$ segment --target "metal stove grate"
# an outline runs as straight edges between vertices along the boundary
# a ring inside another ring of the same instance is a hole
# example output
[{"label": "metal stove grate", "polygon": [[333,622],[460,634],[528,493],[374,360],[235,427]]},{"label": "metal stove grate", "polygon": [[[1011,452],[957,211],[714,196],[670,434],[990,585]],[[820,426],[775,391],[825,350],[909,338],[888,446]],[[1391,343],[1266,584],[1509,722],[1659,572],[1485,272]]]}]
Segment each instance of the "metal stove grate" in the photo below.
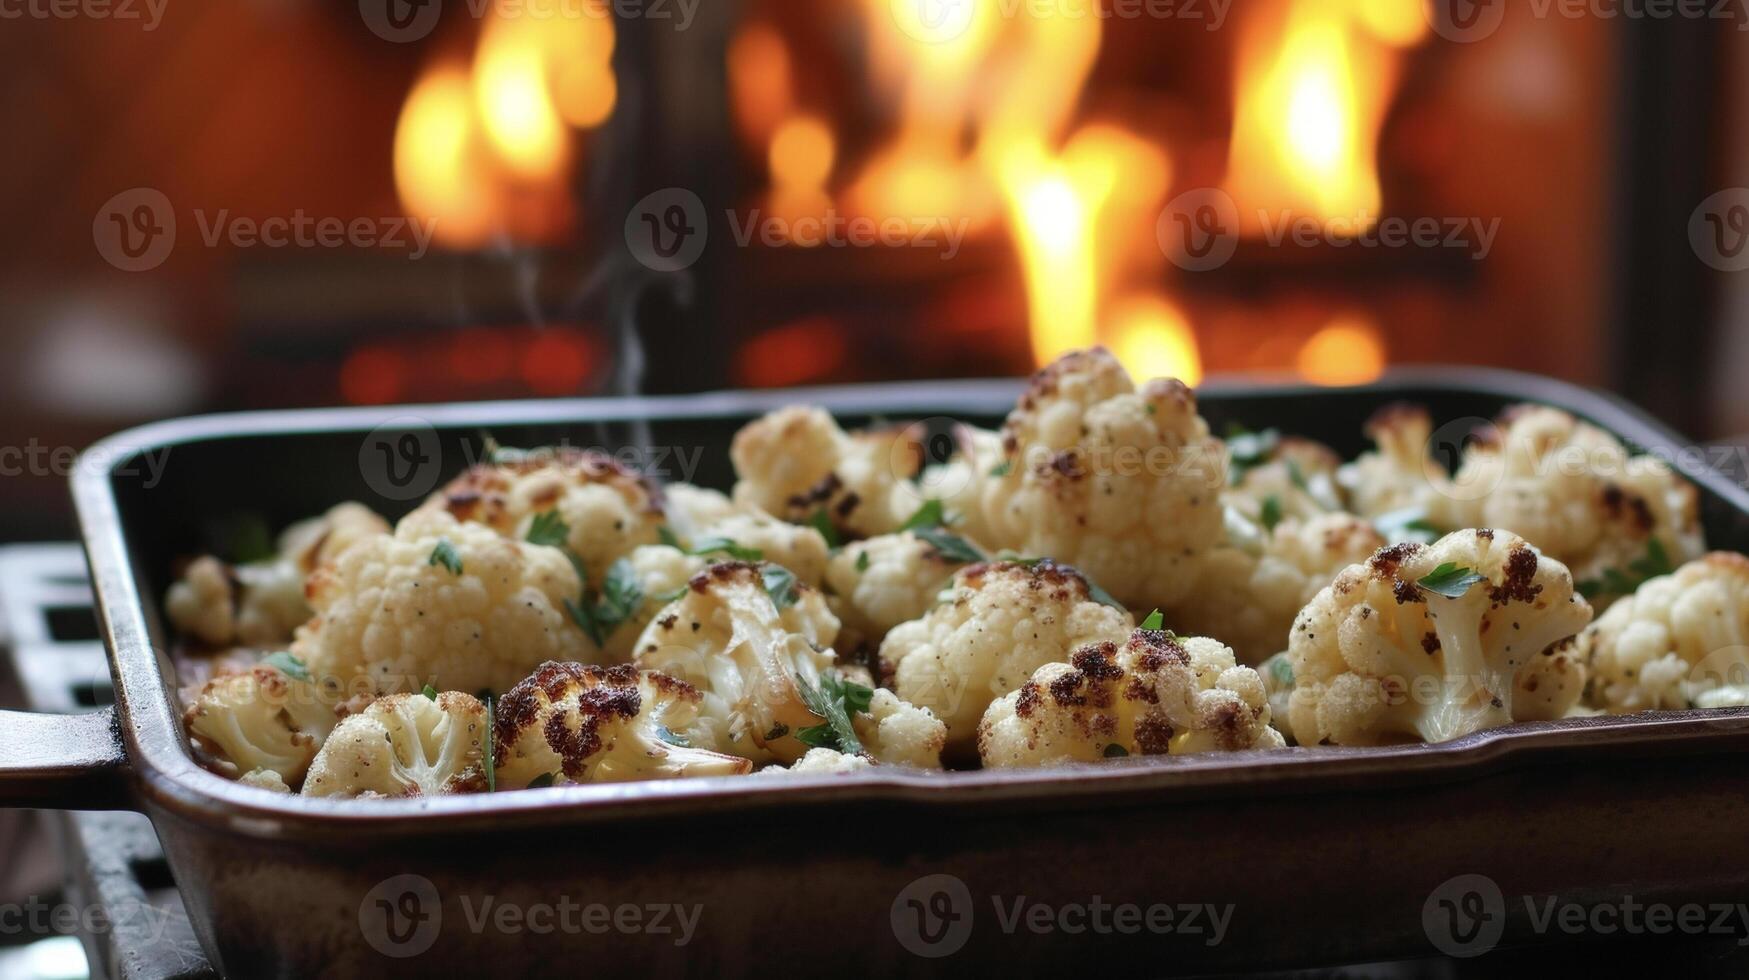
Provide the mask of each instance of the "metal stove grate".
[{"label": "metal stove grate", "polygon": [[[198,945],[151,824],[143,815],[128,813],[56,813],[48,816],[53,836],[60,838],[65,892],[61,900],[81,912],[79,933],[92,977],[108,980],[191,980],[216,976]],[[93,710],[114,700],[106,656],[98,633],[84,557],[76,544],[0,547],[0,635],[28,708],[41,712],[75,713]]]}]

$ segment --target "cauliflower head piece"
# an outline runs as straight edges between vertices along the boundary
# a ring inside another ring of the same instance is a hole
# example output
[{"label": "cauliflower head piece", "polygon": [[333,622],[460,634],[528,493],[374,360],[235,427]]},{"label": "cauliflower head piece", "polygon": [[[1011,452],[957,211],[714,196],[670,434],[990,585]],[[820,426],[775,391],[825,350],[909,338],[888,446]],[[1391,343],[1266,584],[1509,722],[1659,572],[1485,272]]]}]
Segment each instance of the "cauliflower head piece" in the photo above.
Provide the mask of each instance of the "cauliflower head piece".
[{"label": "cauliflower head piece", "polygon": [[829,562],[825,578],[830,603],[844,627],[840,649],[877,649],[887,633],[899,624],[925,615],[953,573],[967,565],[969,556],[950,548],[946,551],[911,531],[872,537],[843,547]]},{"label": "cauliflower head piece", "polygon": [[1579,636],[1574,654],[1587,662],[1590,672],[1589,703],[1614,713],[1648,710],[1669,710],[1740,703],[1732,691],[1749,685],[1749,558],[1733,553],[1714,552],[1684,565],[1672,574],[1651,578],[1605,612]]},{"label": "cauliflower head piece", "polygon": [[913,496],[905,485],[921,469],[922,453],[905,431],[894,429],[845,432],[830,415],[820,408],[793,406],[770,413],[740,429],[731,442],[730,455],[738,477],[733,500],[795,523],[805,523],[820,513],[845,537],[860,538],[893,531],[908,515]]},{"label": "cauliflower head piece", "polygon": [[1227,479],[1223,448],[1198,414],[1195,396],[1182,382],[1166,379],[1150,381],[1139,390],[1111,353],[1100,348],[1067,354],[1039,372],[1002,429],[1005,467],[987,481],[980,505],[988,546],[1070,563],[1133,608],[1167,607],[1187,596],[1194,580],[1194,556],[1221,543],[1224,529],[1220,492]]},{"label": "cauliflower head piece", "polygon": [[493,734],[497,763],[496,780],[500,788],[527,788],[532,784],[615,782],[700,776],[748,774],[753,766],[747,759],[693,747],[683,734],[696,720],[701,700],[699,692],[686,683],[660,673],[624,665],[606,668],[548,661],[498,701]]},{"label": "cauliflower head piece", "polygon": [[942,767],[941,754],[946,742],[947,727],[927,708],[912,705],[888,690],[876,688],[872,692],[867,710],[852,713],[850,720],[866,755],[883,764],[912,766],[917,768],[938,769]]},{"label": "cauliflower head piece", "polygon": [[184,722],[198,757],[210,769],[235,780],[253,776],[253,784],[271,779],[260,774],[271,773],[287,786],[296,785],[305,775],[324,741],[340,720],[315,685],[264,664],[243,672],[220,675],[207,681],[185,710]]},{"label": "cauliflower head piece", "polygon": [[648,625],[673,598],[686,588],[688,581],[708,564],[705,559],[666,545],[639,546],[610,569],[610,574],[633,584],[637,597],[623,611],[626,615],[607,633],[602,651],[602,661],[610,663],[630,662],[636,641]]},{"label": "cauliflower head piece", "polygon": [[447,485],[422,506],[421,511],[445,512],[459,521],[482,524],[509,538],[524,539],[536,519],[555,512],[567,528],[567,547],[581,559],[592,585],[603,582],[610,566],[638,546],[657,544],[666,518],[662,489],[643,474],[602,453],[567,448],[498,451],[492,463],[476,465]]},{"label": "cauliflower head piece", "polygon": [[305,597],[307,575],[360,539],[390,532],[389,523],[360,503],[348,502],[337,505],[323,515],[292,525],[281,534],[274,558],[231,566],[211,555],[197,557],[167,593],[165,609],[173,625],[185,635],[194,636],[209,646],[222,647],[241,644],[258,647],[283,645],[312,614]]},{"label": "cauliflower head piece", "polygon": [[1264,524],[1266,512],[1276,518],[1289,517],[1307,521],[1325,514],[1344,510],[1344,502],[1336,478],[1342,461],[1331,448],[1310,439],[1266,433],[1229,434],[1227,442],[1230,487],[1223,496],[1224,505],[1237,511],[1250,521]]},{"label": "cauliflower head piece", "polygon": [[1364,432],[1376,447],[1340,469],[1336,479],[1346,494],[1348,509],[1361,516],[1375,520],[1400,511],[1414,513],[1440,527],[1449,527],[1456,518],[1450,511],[1453,493],[1449,473],[1431,455],[1433,421],[1425,406],[1398,402],[1380,409],[1365,423]]},{"label": "cauliflower head piece", "polygon": [[1186,600],[1169,610],[1168,624],[1187,633],[1219,637],[1234,649],[1242,662],[1255,665],[1286,648],[1290,629],[1300,610],[1349,566],[1364,561],[1387,543],[1368,522],[1347,513],[1333,512],[1307,518],[1285,517],[1271,529],[1250,524],[1247,533],[1229,538],[1229,544],[1209,551],[1198,557],[1196,582]]},{"label": "cauliflower head piece", "polygon": [[821,747],[811,749],[800,759],[789,766],[769,766],[754,774],[756,777],[815,776],[848,775],[872,769],[875,764],[865,756],[857,754],[846,754],[834,749]]},{"label": "cauliflower head piece", "polygon": [[1230,648],[1209,638],[1181,638],[1159,630],[1136,630],[1122,645],[1110,641],[1082,646],[1067,662],[1043,665],[1024,686],[990,704],[978,727],[978,752],[986,768],[1041,766],[1124,757],[1283,747],[1283,738],[1271,725],[1271,709],[1263,681],[1253,669],[1238,665]]},{"label": "cauliflower head piece", "polygon": [[1135,625],[1127,611],[1097,602],[1087,580],[1074,569],[1047,559],[1032,563],[1004,562],[974,564],[958,572],[938,603],[921,618],[902,623],[888,633],[879,650],[882,673],[900,699],[929,710],[945,724],[949,753],[967,753],[974,745],[978,723],[991,701],[1018,689],[1042,665],[1062,661],[1072,650],[1089,643],[1122,641]]},{"label": "cauliflower head piece", "polygon": [[757,552],[760,558],[787,568],[808,585],[819,587],[829,560],[829,545],[816,527],[782,521],[754,506],[737,503],[719,492],[685,484],[676,484],[666,488],[672,525],[679,542],[690,552],[709,554],[728,553],[728,545],[739,553]]},{"label": "cauliflower head piece", "polygon": [[490,744],[485,707],[469,693],[445,692],[432,697],[421,694],[396,694],[378,698],[362,711],[343,720],[330,735],[311,764],[302,793],[312,797],[411,797],[479,792],[487,789],[484,754]]},{"label": "cauliflower head piece", "polygon": [[1583,688],[1583,665],[1566,643],[1591,620],[1591,608],[1574,590],[1568,569],[1510,532],[1482,529],[1456,532],[1429,546],[1406,542],[1381,550],[1365,563],[1347,568],[1302,611],[1293,626],[1287,650],[1295,685],[1290,700],[1291,725],[1298,744],[1368,745],[1399,741],[1441,742],[1512,722],[1560,717],[1574,706]]},{"label": "cauliflower head piece", "polygon": [[562,551],[510,539],[481,524],[459,522],[444,511],[419,510],[403,519],[394,534],[363,539],[310,577],[309,596],[316,617],[298,630],[293,649],[322,684],[379,694],[422,690],[425,685],[454,690],[506,690],[546,659],[590,660],[597,651],[564,609],[581,593],[577,575]]},{"label": "cauliflower head piece", "polygon": [[1696,489],[1654,456],[1634,456],[1612,435],[1559,409],[1522,405],[1504,412],[1491,436],[1471,443],[1454,479],[1449,526],[1509,528],[1567,566],[1588,594],[1605,601],[1631,590],[1631,585],[1613,586],[1650,553],[1658,555],[1664,571],[1701,556],[1705,549]]},{"label": "cauliflower head piece", "polygon": [[713,564],[692,578],[684,595],[661,611],[636,642],[635,664],[686,681],[702,694],[698,720],[684,733],[692,744],[762,764],[775,760],[787,764],[801,758],[809,747],[796,736],[828,721],[809,705],[809,692],[819,689],[822,675],[833,668],[837,657],[831,648],[840,626],[823,597],[780,566],[735,561]]}]

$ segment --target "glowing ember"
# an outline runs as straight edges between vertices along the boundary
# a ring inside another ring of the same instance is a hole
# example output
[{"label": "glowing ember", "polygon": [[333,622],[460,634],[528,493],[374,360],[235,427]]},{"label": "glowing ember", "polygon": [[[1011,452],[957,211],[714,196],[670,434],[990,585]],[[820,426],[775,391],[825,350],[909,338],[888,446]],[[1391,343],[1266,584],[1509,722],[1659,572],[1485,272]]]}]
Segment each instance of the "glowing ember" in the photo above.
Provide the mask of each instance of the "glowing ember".
[{"label": "glowing ember", "polygon": [[1368,319],[1360,316],[1346,316],[1337,319],[1320,330],[1307,341],[1298,354],[1297,367],[1300,374],[1308,380],[1319,385],[1339,386],[1363,384],[1377,379],[1383,372],[1386,364],[1386,351],[1377,326]]}]

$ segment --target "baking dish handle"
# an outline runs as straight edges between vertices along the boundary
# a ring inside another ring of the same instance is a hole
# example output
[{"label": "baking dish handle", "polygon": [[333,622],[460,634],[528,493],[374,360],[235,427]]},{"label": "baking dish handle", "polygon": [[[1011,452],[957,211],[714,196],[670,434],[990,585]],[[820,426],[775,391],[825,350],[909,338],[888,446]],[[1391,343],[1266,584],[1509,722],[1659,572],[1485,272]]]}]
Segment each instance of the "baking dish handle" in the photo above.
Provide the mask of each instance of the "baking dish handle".
[{"label": "baking dish handle", "polygon": [[126,756],[113,706],[87,714],[47,714],[0,710],[0,808],[18,807],[89,810],[127,809],[129,805]]}]

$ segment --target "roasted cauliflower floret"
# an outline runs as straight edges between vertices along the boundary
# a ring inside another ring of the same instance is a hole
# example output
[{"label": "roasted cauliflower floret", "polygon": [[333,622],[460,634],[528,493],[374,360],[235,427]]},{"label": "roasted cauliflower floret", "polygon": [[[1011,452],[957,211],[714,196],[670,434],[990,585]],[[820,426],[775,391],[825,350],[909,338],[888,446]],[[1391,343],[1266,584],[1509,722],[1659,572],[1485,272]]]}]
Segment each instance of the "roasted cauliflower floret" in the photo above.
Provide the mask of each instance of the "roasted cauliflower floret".
[{"label": "roasted cauliflower floret", "polygon": [[178,631],[220,648],[239,643],[258,647],[283,645],[312,614],[304,596],[307,576],[321,564],[334,558],[358,539],[390,532],[388,523],[361,504],[348,502],[335,506],[324,515],[292,525],[281,534],[276,555],[270,559],[231,566],[210,555],[195,559],[168,592],[165,609]]},{"label": "roasted cauliflower floret", "polygon": [[[1575,593],[1569,571],[1512,533],[1482,529],[1456,532],[1429,546],[1407,543],[1384,548],[1365,563],[1345,570],[1303,610],[1293,626],[1288,649],[1294,680],[1290,721],[1299,744],[1367,745],[1406,740],[1443,741],[1516,721],[1560,716],[1573,706],[1583,686],[1583,666],[1565,643],[1590,621],[1591,607]],[[1531,697],[1517,697],[1529,673],[1540,676]]]},{"label": "roasted cauliflower floret", "polygon": [[846,537],[866,537],[891,531],[906,519],[913,495],[903,485],[920,470],[922,458],[917,446],[900,430],[873,430],[845,433],[824,409],[795,406],[772,412],[739,430],[729,449],[738,478],[733,499],[795,523],[804,523],[820,512]]},{"label": "roasted cauliflower floret", "polygon": [[919,618],[928,611],[954,572],[967,564],[963,555],[945,554],[937,546],[911,532],[900,532],[846,545],[832,558],[825,575],[831,604],[843,623],[844,635],[839,648],[846,650],[861,648],[876,649],[888,632],[900,623]]},{"label": "roasted cauliflower floret", "polygon": [[986,484],[981,507],[988,547],[1044,556],[1074,565],[1126,604],[1141,609],[1180,602],[1194,584],[1194,556],[1221,543],[1224,529],[1220,492],[1227,482],[1222,446],[1198,415],[1194,393],[1179,380],[1151,380],[1139,392],[1117,360],[1103,348],[1067,354],[1038,373],[1003,428],[1004,464]]},{"label": "roasted cauliflower floret", "polygon": [[628,615],[606,634],[602,657],[606,663],[630,662],[636,641],[648,625],[686,586],[689,580],[707,565],[706,559],[663,545],[637,547],[619,566],[636,586],[639,597],[628,611]]},{"label": "roasted cauliflower floret", "polygon": [[420,510],[446,512],[460,521],[482,524],[509,538],[524,539],[536,518],[555,512],[568,529],[567,546],[583,561],[592,587],[601,584],[610,566],[638,546],[656,544],[665,519],[664,498],[660,487],[638,472],[601,453],[570,448],[525,450],[498,450],[493,463],[476,465],[435,494]]},{"label": "roasted cauliflower floret", "polygon": [[607,668],[549,661],[516,686],[497,703],[494,724],[497,788],[527,788],[532,784],[612,782],[720,775],[745,775],[753,766],[747,759],[692,747],[684,735],[696,719],[701,699],[698,691],[673,677],[624,665]]},{"label": "roasted cauliflower floret", "polygon": [[1076,761],[1091,762],[1118,757],[1282,747],[1284,741],[1270,725],[1270,706],[1262,680],[1253,669],[1237,665],[1231,650],[1211,638],[1179,638],[1161,630],[1136,630],[1123,645],[1110,641],[1084,646],[1074,652],[1069,662],[1043,665],[1024,686],[990,704],[978,727],[978,751],[985,767],[1042,766]]},{"label": "roasted cauliflower floret", "polygon": [[846,754],[830,748],[814,748],[790,766],[770,766],[759,771],[755,776],[764,777],[839,775],[847,775],[865,771],[873,767],[874,763],[865,756],[857,754]]},{"label": "roasted cauliflower floret", "polygon": [[317,616],[298,630],[293,649],[321,684],[381,693],[417,691],[429,684],[440,689],[503,691],[547,659],[593,660],[594,647],[564,609],[581,594],[577,575],[561,550],[506,538],[484,525],[458,522],[445,512],[424,510],[405,517],[394,534],[363,539],[311,576],[308,593]]},{"label": "roasted cauliflower floret", "polygon": [[1574,578],[1589,595],[1608,600],[1632,586],[1611,586],[1653,549],[1672,567],[1699,557],[1704,552],[1704,536],[1699,523],[1697,490],[1660,460],[1649,456],[1634,457],[1615,437],[1558,409],[1522,405],[1501,415],[1496,437],[1472,442],[1454,479],[1454,526],[1509,528],[1570,568]]},{"label": "roasted cauliflower floret", "polygon": [[935,769],[941,768],[941,753],[946,741],[946,726],[928,709],[912,705],[885,689],[874,689],[868,710],[851,715],[852,725],[867,754],[880,763]]},{"label": "roasted cauliflower floret", "polygon": [[1195,584],[1187,598],[1169,611],[1168,624],[1187,633],[1215,636],[1230,644],[1243,662],[1255,664],[1284,649],[1297,613],[1345,568],[1365,560],[1386,543],[1368,522],[1346,513],[1328,513],[1305,519],[1285,517],[1271,530],[1253,526],[1251,538],[1208,551],[1198,558]]},{"label": "roasted cauliflower floret", "polygon": [[[268,770],[288,785],[296,785],[304,776],[323,741],[339,722],[334,708],[325,702],[316,686],[265,664],[245,672],[223,675],[209,680],[185,711],[184,722],[201,761],[218,774],[237,779]],[[267,778],[256,774],[255,783]]]},{"label": "roasted cauliflower floret", "polygon": [[1253,522],[1264,522],[1266,513],[1277,519],[1289,517],[1305,521],[1345,508],[1335,477],[1342,462],[1333,450],[1314,440],[1249,433],[1228,442],[1231,487],[1222,500]]},{"label": "roasted cauliflower floret", "polygon": [[891,629],[880,648],[881,673],[901,699],[929,710],[946,725],[948,752],[965,754],[974,744],[977,725],[991,701],[1019,688],[1041,665],[1062,661],[1074,649],[1089,643],[1122,640],[1135,625],[1126,611],[1096,602],[1086,579],[1069,566],[1043,560],[1031,564],[1010,562],[972,564],[958,573],[938,604],[922,617]]},{"label": "roasted cauliflower floret", "polygon": [[828,543],[815,527],[781,521],[755,506],[739,504],[719,492],[685,484],[676,484],[667,488],[672,528],[681,544],[692,550],[706,549],[719,542],[758,552],[763,559],[787,568],[809,585],[819,586],[825,573],[829,555]]},{"label": "roasted cauliflower floret", "polygon": [[927,466],[913,484],[903,484],[900,490],[909,492],[909,499],[899,505],[899,516],[908,517],[929,501],[939,501],[943,506],[945,522],[957,533],[976,541],[984,541],[990,532],[983,513],[983,496],[989,483],[1000,476],[1006,467],[1001,433],[962,424],[954,424],[951,435],[953,452],[946,461]]},{"label": "roasted cauliflower floret", "polygon": [[1652,578],[1604,612],[1578,639],[1574,654],[1587,662],[1591,673],[1588,702],[1616,713],[1701,706],[1701,701],[1735,703],[1734,695],[1710,693],[1749,685],[1749,558],[1733,553],[1716,552],[1682,566],[1672,574]]},{"label": "roasted cauliflower floret", "polygon": [[430,698],[424,694],[397,694],[377,699],[361,712],[344,719],[326,740],[311,766],[302,793],[314,797],[408,797],[479,792],[488,789],[483,754],[489,744],[486,708],[470,694],[446,691]]},{"label": "roasted cauliflower floret", "polygon": [[760,763],[798,760],[808,748],[796,734],[828,721],[808,704],[808,692],[819,689],[822,675],[833,668],[836,658],[831,648],[840,626],[819,591],[807,587],[779,566],[737,562],[716,563],[693,577],[684,596],[660,612],[636,643],[636,665],[684,680],[702,694],[699,718],[685,734],[692,744]]},{"label": "roasted cauliflower floret", "polygon": [[1452,489],[1448,472],[1431,456],[1432,418],[1424,406],[1397,402],[1378,411],[1366,423],[1364,432],[1376,447],[1340,469],[1337,479],[1347,496],[1348,509],[1372,520],[1395,512],[1414,511],[1442,528],[1451,520]]}]

